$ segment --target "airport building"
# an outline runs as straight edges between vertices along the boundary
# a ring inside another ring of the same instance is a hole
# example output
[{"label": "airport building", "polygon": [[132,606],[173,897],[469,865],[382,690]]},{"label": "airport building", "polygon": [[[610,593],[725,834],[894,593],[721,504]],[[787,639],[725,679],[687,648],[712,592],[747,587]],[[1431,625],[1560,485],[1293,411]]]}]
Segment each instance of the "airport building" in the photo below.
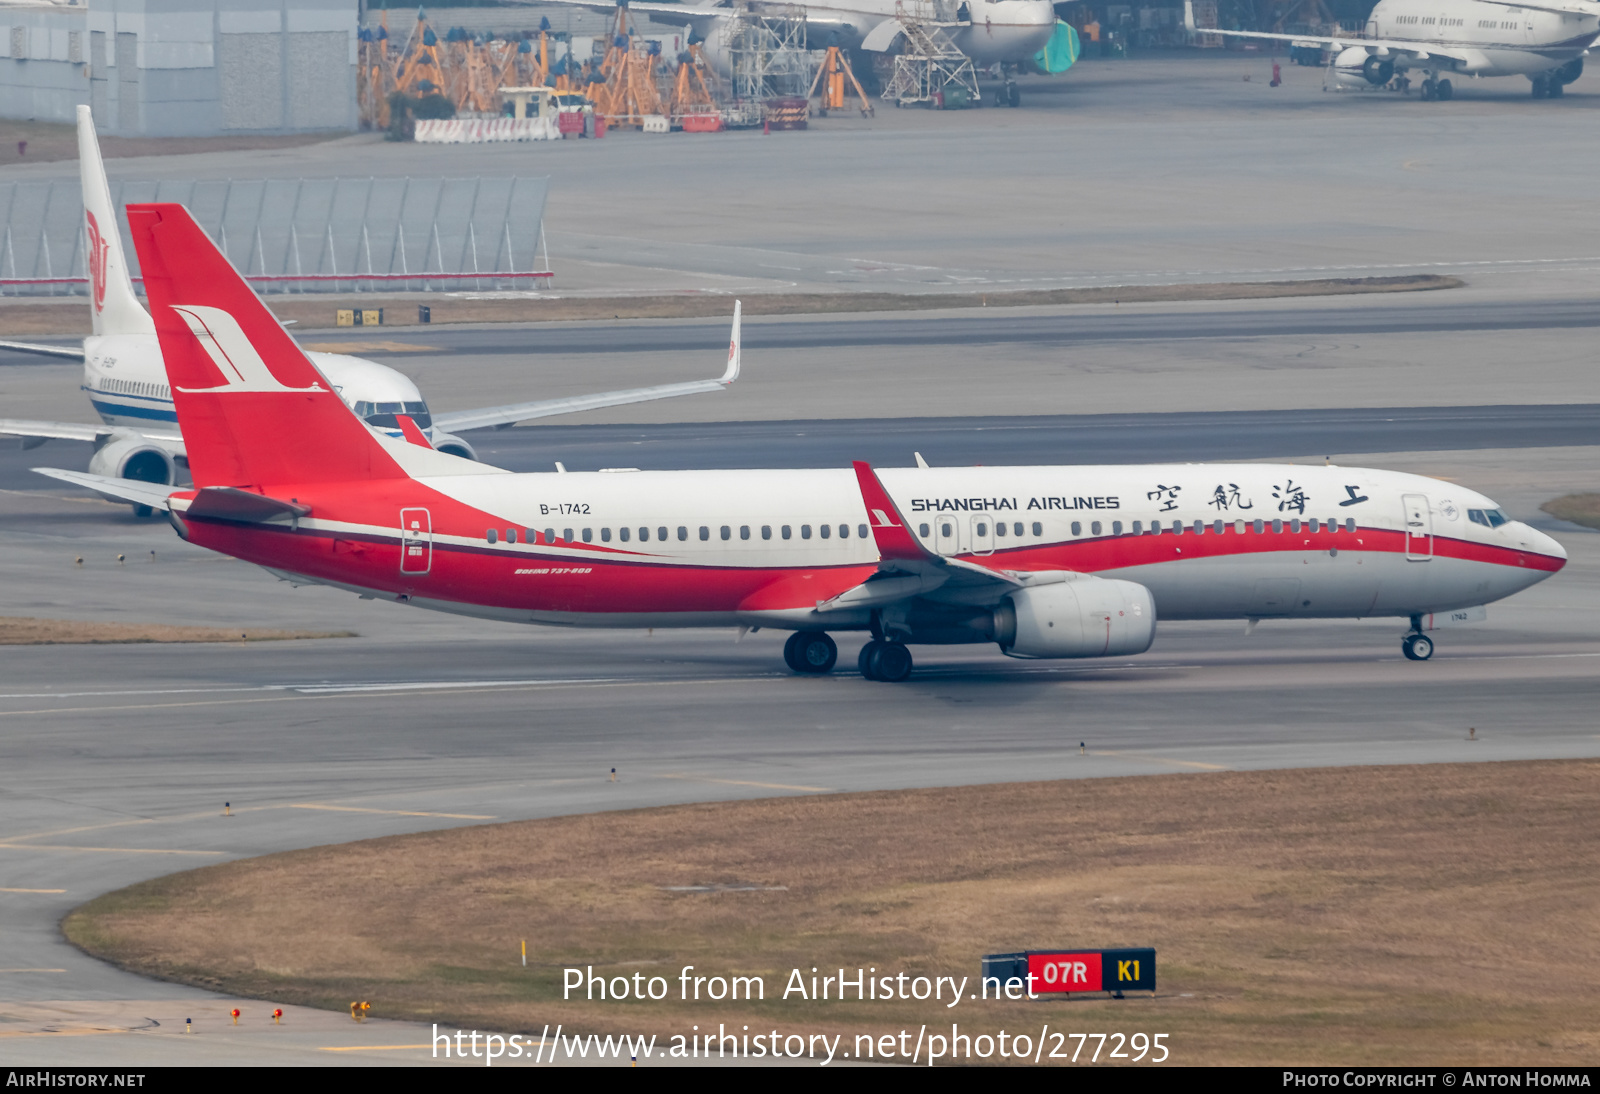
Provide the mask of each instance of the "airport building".
[{"label": "airport building", "polygon": [[124,136],[195,136],[356,129],[357,1],[349,0],[89,0],[83,3],[48,0],[10,0],[0,4],[0,25],[6,26],[5,50],[0,53],[0,117],[71,124],[77,104],[92,106],[100,132]]}]

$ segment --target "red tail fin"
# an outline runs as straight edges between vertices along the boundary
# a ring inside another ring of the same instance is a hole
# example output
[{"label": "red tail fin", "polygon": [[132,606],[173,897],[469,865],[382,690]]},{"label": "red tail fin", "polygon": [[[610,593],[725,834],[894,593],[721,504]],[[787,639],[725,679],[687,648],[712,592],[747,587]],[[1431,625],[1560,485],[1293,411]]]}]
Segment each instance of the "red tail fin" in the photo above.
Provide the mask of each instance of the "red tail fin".
[{"label": "red tail fin", "polygon": [[180,204],[130,204],[127,213],[196,487],[342,481],[405,476],[399,468]]},{"label": "red tail fin", "polygon": [[935,557],[913,537],[902,515],[869,464],[863,461],[854,461],[853,465],[866,509],[871,519],[871,526],[882,559],[916,560]]}]

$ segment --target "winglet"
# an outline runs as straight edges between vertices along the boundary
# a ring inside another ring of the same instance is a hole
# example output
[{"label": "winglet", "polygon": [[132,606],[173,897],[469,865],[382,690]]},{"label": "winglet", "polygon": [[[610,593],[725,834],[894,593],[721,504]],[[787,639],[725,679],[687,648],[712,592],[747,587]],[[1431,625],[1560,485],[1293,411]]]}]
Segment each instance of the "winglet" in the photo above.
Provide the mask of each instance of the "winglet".
[{"label": "winglet", "polygon": [[919,560],[933,557],[911,533],[897,507],[887,493],[870,464],[863,461],[853,461],[853,467],[856,473],[864,504],[870,518],[873,533],[881,558],[886,559]]},{"label": "winglet", "polygon": [[741,327],[742,301],[736,300],[731,332],[728,363],[724,374],[717,382],[723,385],[730,385],[736,380],[739,374],[741,362]]}]

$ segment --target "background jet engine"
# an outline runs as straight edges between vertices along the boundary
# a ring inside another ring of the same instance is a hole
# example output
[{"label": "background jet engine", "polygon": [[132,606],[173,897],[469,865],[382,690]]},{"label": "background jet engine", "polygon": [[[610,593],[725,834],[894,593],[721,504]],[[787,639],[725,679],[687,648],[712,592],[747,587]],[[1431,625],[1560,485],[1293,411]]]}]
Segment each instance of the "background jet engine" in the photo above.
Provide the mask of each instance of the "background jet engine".
[{"label": "background jet engine", "polygon": [[1009,595],[994,611],[994,635],[1004,654],[1022,658],[1070,658],[1131,655],[1145,652],[1153,642],[1156,622],[1155,605],[1148,589],[1134,582],[1083,577],[1071,581],[1025,589]]},{"label": "background jet engine", "polygon": [[1353,46],[1341,51],[1335,62],[1335,76],[1339,86],[1356,88],[1385,85],[1394,77],[1394,64],[1392,60],[1370,54],[1366,48]]},{"label": "background jet engine", "polygon": [[459,436],[435,430],[432,439],[434,448],[441,452],[476,461],[478,457],[474,449],[467,440]]}]

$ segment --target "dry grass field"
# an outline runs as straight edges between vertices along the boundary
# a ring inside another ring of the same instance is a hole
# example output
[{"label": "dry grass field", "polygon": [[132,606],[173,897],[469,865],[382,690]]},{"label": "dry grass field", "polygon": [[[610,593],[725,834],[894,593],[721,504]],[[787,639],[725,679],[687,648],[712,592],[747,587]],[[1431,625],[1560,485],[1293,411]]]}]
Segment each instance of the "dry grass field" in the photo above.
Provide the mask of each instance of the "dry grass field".
[{"label": "dry grass field", "polygon": [[1543,511],[1559,519],[1600,530],[1600,493],[1582,493],[1565,496],[1551,500],[1540,507]]},{"label": "dry grass field", "polygon": [[[606,813],[426,833],[280,854],[169,876],[95,899],[64,920],[66,935],[85,950],[142,973],[249,995],[337,1008],[367,998],[375,1014],[512,1033],[563,1023],[568,1031],[681,1033],[727,1025],[799,1032],[875,1033],[961,1024],[962,1031],[1168,1032],[1172,1063],[1423,1064],[1592,1063],[1600,1052],[1600,761],[1566,761],[1209,773],[785,798]],[[983,952],[1062,946],[1154,945],[1160,954],[1158,995],[1026,1002],[806,1002],[779,998],[792,968],[974,977]],[[562,968],[591,965],[608,975],[664,976],[673,992],[663,1003],[562,1001]],[[681,966],[703,975],[764,975],[765,1003],[677,1002]]]},{"label": "dry grass field", "polygon": [[[1276,298],[1423,291],[1460,287],[1461,279],[1437,275],[1266,282],[1014,291],[910,294],[859,292],[827,293],[754,293],[743,298],[746,315],[831,314],[995,307]],[[343,308],[384,309],[384,327],[418,326],[417,304],[430,305],[430,323],[545,322],[616,319],[725,317],[731,313],[731,299],[727,295],[694,293],[608,297],[563,297],[557,292],[545,297],[530,295],[513,298],[475,299],[468,294],[419,294],[387,297],[365,294],[267,297],[268,304],[279,319],[297,323],[301,329],[333,328],[337,309]],[[88,312],[82,299],[0,302],[0,337],[89,334]]]},{"label": "dry grass field", "polygon": [[354,631],[317,632],[246,628],[238,630],[211,627],[69,621],[26,617],[0,617],[0,645],[45,645],[70,644],[258,642],[301,639],[354,637]]}]

